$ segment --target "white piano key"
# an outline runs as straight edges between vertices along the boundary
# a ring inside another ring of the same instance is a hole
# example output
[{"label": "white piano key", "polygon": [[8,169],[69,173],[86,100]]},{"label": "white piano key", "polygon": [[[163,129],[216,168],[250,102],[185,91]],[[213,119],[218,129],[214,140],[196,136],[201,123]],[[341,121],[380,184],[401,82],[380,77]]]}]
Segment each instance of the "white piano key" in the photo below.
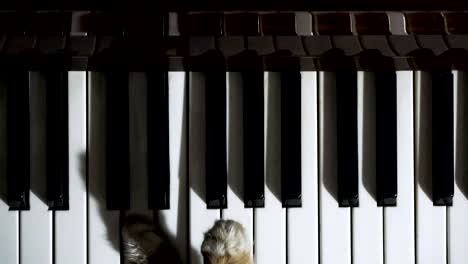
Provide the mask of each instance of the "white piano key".
[{"label": "white piano key", "polygon": [[0,200],[0,224],[2,228],[0,230],[0,237],[2,238],[0,244],[0,258],[4,264],[19,264],[19,219],[17,211],[8,211],[8,207],[7,204]]},{"label": "white piano key", "polygon": [[255,253],[254,251],[254,259],[256,264],[268,264],[273,263],[282,264],[286,263],[286,211],[282,206],[280,197],[281,193],[281,168],[280,166],[281,158],[280,127],[281,129],[280,118],[281,112],[280,105],[280,78],[279,73],[265,72],[264,76],[265,94],[265,158],[266,156],[265,179],[266,183],[265,190],[265,207],[254,210]]},{"label": "white piano key", "polygon": [[432,184],[431,169],[432,157],[431,140],[432,136],[431,123],[431,77],[430,73],[417,71],[414,76],[415,80],[415,116],[416,142],[415,149],[416,153],[415,160],[415,181],[416,231],[416,256],[417,264],[442,264],[446,263],[446,207],[438,206],[433,206],[432,197]]},{"label": "white piano key", "polygon": [[7,158],[6,139],[7,141],[6,130],[6,87],[0,84],[0,239],[0,258],[4,264],[19,264],[19,224],[18,211],[8,211],[9,207],[7,204],[7,187],[6,189],[7,179],[6,174]]},{"label": "white piano key", "polygon": [[231,219],[241,223],[244,227],[251,246],[250,252],[253,253],[253,208],[244,208],[243,193],[243,155],[243,140],[242,95],[242,76],[240,72],[231,72],[226,74],[227,88],[227,96],[226,100],[227,104],[227,147],[228,185],[227,194],[228,208],[222,210],[222,215],[223,219]]},{"label": "white piano key", "polygon": [[317,107],[317,72],[301,72],[301,93],[302,121],[302,186],[302,208],[287,208],[287,228],[288,250],[287,255],[289,264],[296,264],[307,263],[314,264],[318,263],[318,191],[317,187],[318,167],[318,154]]},{"label": "white piano key", "polygon": [[120,232],[119,223],[120,211],[109,211],[106,209],[105,196],[105,98],[105,78],[101,73],[93,72],[89,72],[88,75],[88,108],[89,149],[88,156],[88,255],[88,264],[95,264],[109,263],[116,264],[120,263]]},{"label": "white piano key", "polygon": [[190,187],[189,190],[189,245],[193,246],[190,250],[190,263],[203,263],[203,259],[200,250],[203,241],[204,233],[213,225],[216,220],[220,218],[220,210],[214,209],[206,210],[205,196],[206,192],[205,183],[205,162],[204,158],[205,148],[205,100],[204,96],[205,90],[205,85],[203,73],[197,72],[190,72],[189,103],[189,161],[188,168],[189,178],[188,182]]},{"label": "white piano key", "polygon": [[156,212],[158,222],[173,244],[176,247],[182,263],[188,263],[187,256],[188,226],[187,183],[187,121],[187,101],[186,72],[168,72],[169,96],[169,132],[170,178],[170,209],[166,210],[160,210]]},{"label": "white piano key", "polygon": [[320,260],[321,264],[332,264],[336,263],[347,264],[351,264],[351,227],[350,208],[338,208],[337,193],[337,182],[336,159],[337,152],[336,139],[336,111],[335,74],[330,72],[320,72],[318,76],[319,97],[319,202],[319,220],[320,232],[319,230]]},{"label": "white piano key", "polygon": [[31,149],[31,177],[30,182],[31,186],[30,199],[30,211],[20,211],[20,258],[22,264],[30,264],[37,263],[52,264],[53,259],[52,254],[52,211],[48,211],[48,207],[46,203],[46,169],[45,165],[46,139],[45,129],[46,125],[45,121],[46,111],[46,90],[45,81],[39,72],[30,72],[30,90],[31,124]]},{"label": "white piano key", "polygon": [[376,198],[376,166],[375,151],[376,144],[375,111],[375,89],[380,89],[374,85],[374,77],[373,73],[358,71],[358,77],[358,152],[359,168],[358,177],[359,199],[359,207],[352,208],[352,263],[359,264],[376,264],[383,263],[383,229],[382,208],[377,206]]},{"label": "white piano key", "polygon": [[411,264],[415,263],[415,248],[414,189],[414,130],[413,126],[414,122],[413,107],[413,72],[409,71],[397,71],[397,186],[398,194],[396,207],[384,207],[384,258],[386,264]]},{"label": "white piano key", "polygon": [[69,105],[69,116],[68,120],[69,124],[69,195],[69,211],[55,211],[54,233],[55,263],[85,264],[87,252],[87,238],[86,234],[87,230],[86,223],[87,216],[86,169],[86,120],[86,115],[87,87],[86,72],[81,72],[77,71],[68,73],[69,83],[68,87]]},{"label": "white piano key", "polygon": [[467,183],[468,179],[465,173],[467,169],[466,161],[468,146],[468,139],[466,135],[468,129],[466,120],[468,91],[465,86],[468,84],[468,75],[466,72],[454,71],[454,90],[455,102],[454,106],[455,110],[454,114],[455,118],[455,182],[454,189],[453,206],[448,208],[448,228],[447,232],[448,236],[448,263],[451,264],[465,263],[468,258],[468,251],[465,249],[468,244],[468,227],[466,219],[468,219],[468,196]]}]

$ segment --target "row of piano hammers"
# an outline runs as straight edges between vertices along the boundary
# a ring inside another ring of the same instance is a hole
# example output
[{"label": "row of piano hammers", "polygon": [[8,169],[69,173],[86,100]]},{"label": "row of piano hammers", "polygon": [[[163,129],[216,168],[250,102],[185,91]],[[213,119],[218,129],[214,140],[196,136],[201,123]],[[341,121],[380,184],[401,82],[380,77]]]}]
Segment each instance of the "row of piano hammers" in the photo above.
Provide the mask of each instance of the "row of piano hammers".
[{"label": "row of piano hammers", "polygon": [[263,71],[306,70],[345,71],[366,70],[370,71],[389,70],[429,70],[466,69],[468,58],[468,13],[452,12],[387,13],[383,12],[326,13],[294,12],[200,12],[151,14],[147,13],[81,12],[34,12],[30,13],[10,12],[0,13],[0,61],[9,66],[13,64],[30,69],[57,68],[75,70],[98,70],[115,67],[137,71],[153,68],[176,71],[223,70],[235,71],[258,70]]}]

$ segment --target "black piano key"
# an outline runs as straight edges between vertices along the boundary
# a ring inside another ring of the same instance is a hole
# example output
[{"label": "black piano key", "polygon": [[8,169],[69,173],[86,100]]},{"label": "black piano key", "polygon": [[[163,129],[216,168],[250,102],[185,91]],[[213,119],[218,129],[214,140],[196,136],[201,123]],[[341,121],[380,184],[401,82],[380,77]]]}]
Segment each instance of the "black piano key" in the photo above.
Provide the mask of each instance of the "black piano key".
[{"label": "black piano key", "polygon": [[260,207],[264,207],[264,118],[264,72],[242,72],[243,98],[243,141],[244,153],[243,157],[244,167],[244,201],[245,207],[253,208]]},{"label": "black piano key", "polygon": [[11,71],[4,72],[3,77],[7,86],[7,142],[7,199],[10,210],[29,210],[30,206],[29,200],[30,182],[30,115],[29,92],[29,72],[25,70]]},{"label": "black piano key", "polygon": [[56,210],[68,210],[69,206],[69,171],[68,132],[68,73],[65,71],[51,71],[45,73],[46,87],[47,112],[46,121],[46,140],[47,148],[46,152],[47,158],[47,198],[49,209]]},{"label": "black piano key", "polygon": [[207,208],[212,209],[216,209],[227,208],[227,171],[226,148],[226,72],[222,71],[205,72],[205,85],[206,129],[206,158],[205,162],[206,166],[206,198]]},{"label": "black piano key", "polygon": [[281,72],[281,174],[282,192],[281,194],[283,207],[300,207],[302,203],[301,200],[301,75],[299,71]]},{"label": "black piano key", "polygon": [[396,206],[397,200],[397,101],[396,76],[396,72],[376,72],[375,76],[376,102],[376,168],[377,200],[378,206]]},{"label": "black piano key", "polygon": [[340,207],[356,207],[359,205],[358,192],[358,165],[357,120],[357,72],[336,72],[336,104],[337,110],[336,114],[337,130],[337,165],[338,187],[338,198]]},{"label": "black piano key", "polygon": [[106,73],[105,95],[106,99],[106,193],[107,210],[116,210],[129,209],[130,203],[129,176],[130,172],[129,157],[129,96],[128,83],[129,73],[124,71],[110,71]]},{"label": "black piano key", "polygon": [[149,72],[147,75],[147,96],[148,120],[147,124],[148,134],[148,183],[149,209],[169,209],[170,205],[169,201],[170,193],[170,178],[169,155],[169,123],[168,94],[169,90],[168,83],[168,76],[167,72]]},{"label": "black piano key", "polygon": [[445,72],[435,73],[432,74],[432,179],[433,205],[451,206],[454,193],[454,147],[453,142],[454,138],[453,107],[453,74],[449,71]]}]

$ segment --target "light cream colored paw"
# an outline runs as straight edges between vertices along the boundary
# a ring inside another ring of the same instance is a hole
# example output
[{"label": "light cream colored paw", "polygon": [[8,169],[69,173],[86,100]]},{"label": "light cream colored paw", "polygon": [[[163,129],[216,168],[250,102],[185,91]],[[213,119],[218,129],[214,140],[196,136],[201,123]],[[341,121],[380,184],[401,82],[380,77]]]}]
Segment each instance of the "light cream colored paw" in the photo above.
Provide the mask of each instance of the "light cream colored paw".
[{"label": "light cream colored paw", "polygon": [[205,260],[205,264],[252,264],[250,249],[250,244],[245,234],[245,230],[241,224],[232,220],[218,220],[211,229],[206,232],[202,245],[201,250]]},{"label": "light cream colored paw", "polygon": [[123,248],[126,259],[135,264],[148,264],[148,258],[156,252],[163,242],[161,238],[155,234],[151,220],[139,215],[130,215],[126,217],[124,225],[122,229]]}]

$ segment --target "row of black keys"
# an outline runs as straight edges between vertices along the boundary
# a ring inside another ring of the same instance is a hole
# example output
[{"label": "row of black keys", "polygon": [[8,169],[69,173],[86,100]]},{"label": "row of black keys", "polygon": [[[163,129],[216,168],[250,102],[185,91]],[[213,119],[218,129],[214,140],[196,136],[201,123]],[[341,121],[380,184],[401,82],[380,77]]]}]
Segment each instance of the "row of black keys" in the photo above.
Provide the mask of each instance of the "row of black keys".
[{"label": "row of black keys", "polygon": [[[106,73],[106,195],[107,209],[128,209],[130,204],[129,183],[130,168],[129,163],[129,131],[128,72],[112,71]],[[8,202],[11,210],[29,210],[29,159],[30,113],[29,100],[29,75],[28,71],[14,70],[1,76],[7,86],[7,110]],[[68,75],[66,71],[53,71],[45,73],[47,89],[47,198],[50,209],[59,210],[68,210]],[[153,209],[169,209],[169,201],[169,144],[168,77],[166,72],[148,72],[148,179],[149,207]],[[207,209],[227,208],[226,121],[226,73],[221,71],[205,73],[206,141],[206,199]],[[341,207],[355,207],[359,205],[358,192],[357,95],[357,72],[337,72],[336,77],[336,99],[338,202]],[[264,72],[246,72],[242,74],[243,86],[244,202],[246,207],[264,207]],[[395,206],[397,202],[397,149],[396,74],[392,72],[375,73],[376,99],[376,166],[377,202],[379,206]],[[434,205],[451,205],[453,194],[453,81],[452,72],[432,73],[432,89],[433,201]],[[281,72],[281,199],[284,207],[301,207],[301,72]]]}]

